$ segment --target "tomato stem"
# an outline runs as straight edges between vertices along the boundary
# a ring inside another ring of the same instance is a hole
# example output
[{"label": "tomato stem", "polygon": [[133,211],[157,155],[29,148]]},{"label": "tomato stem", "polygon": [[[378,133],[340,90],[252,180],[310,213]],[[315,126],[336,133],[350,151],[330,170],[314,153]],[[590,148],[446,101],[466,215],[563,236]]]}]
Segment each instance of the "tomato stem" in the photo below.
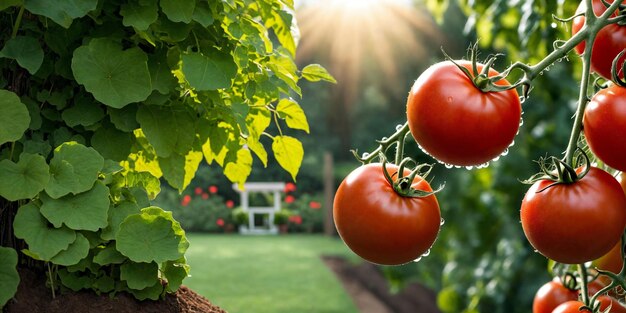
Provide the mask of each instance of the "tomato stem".
[{"label": "tomato stem", "polygon": [[[404,151],[404,142],[406,137],[409,133],[409,127],[408,121],[404,124],[398,126],[395,133],[390,136],[390,137],[377,141],[379,145],[375,150],[369,153],[365,153],[361,157],[355,149],[351,151],[357,160],[363,164],[367,164],[373,162],[382,152],[383,156],[387,151],[391,145],[396,144],[397,149],[396,152],[396,156],[395,160],[397,165],[401,162],[397,159],[402,159]],[[400,144],[401,140],[403,142]]]}]

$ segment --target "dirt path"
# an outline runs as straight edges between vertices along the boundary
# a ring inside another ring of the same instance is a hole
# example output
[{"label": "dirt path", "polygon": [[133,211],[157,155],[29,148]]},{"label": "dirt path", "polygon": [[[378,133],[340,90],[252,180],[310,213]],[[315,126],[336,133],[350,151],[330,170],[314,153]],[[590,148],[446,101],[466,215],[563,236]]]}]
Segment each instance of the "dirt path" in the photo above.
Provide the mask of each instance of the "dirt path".
[{"label": "dirt path", "polygon": [[436,305],[436,296],[433,291],[419,284],[410,284],[397,294],[391,294],[386,279],[381,272],[379,268],[372,264],[365,262],[358,265],[353,265],[341,258],[326,256],[322,258],[325,263],[337,276],[361,313],[440,313]]}]

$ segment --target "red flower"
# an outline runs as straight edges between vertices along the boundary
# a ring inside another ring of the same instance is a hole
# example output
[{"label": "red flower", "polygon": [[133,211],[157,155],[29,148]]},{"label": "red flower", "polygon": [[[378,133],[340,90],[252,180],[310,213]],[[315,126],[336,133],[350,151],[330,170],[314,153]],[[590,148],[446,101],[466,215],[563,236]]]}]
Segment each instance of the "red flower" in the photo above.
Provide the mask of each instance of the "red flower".
[{"label": "red flower", "polygon": [[196,187],[195,190],[195,194],[198,195],[202,194],[203,191],[201,187]]},{"label": "red flower", "polygon": [[288,218],[290,222],[291,222],[298,225],[302,224],[302,217],[299,215],[293,215]]},{"label": "red flower", "polygon": [[191,200],[191,196],[189,195],[185,195],[182,200],[181,203],[181,205],[186,207],[189,203]]},{"label": "red flower", "polygon": [[286,193],[288,193],[296,191],[296,185],[293,183],[289,182],[285,184],[284,191]]},{"label": "red flower", "polygon": [[209,198],[209,194],[205,193],[202,193],[202,197],[201,195],[202,199],[204,199],[205,200]]},{"label": "red flower", "polygon": [[309,203],[309,207],[312,209],[320,209],[321,207],[321,203],[316,201],[312,201]]},{"label": "red flower", "polygon": [[208,189],[211,194],[214,194],[218,192],[218,187],[214,185],[213,185],[208,188]]},{"label": "red flower", "polygon": [[222,218],[218,218],[216,221],[216,223],[219,227],[223,227],[225,223],[223,219]]},{"label": "red flower", "polygon": [[227,200],[225,203],[228,209],[229,208],[233,208],[234,206],[234,201],[231,200]]},{"label": "red flower", "polygon": [[285,198],[285,202],[289,204],[294,202],[295,201],[295,197],[294,197],[291,195],[287,195]]}]

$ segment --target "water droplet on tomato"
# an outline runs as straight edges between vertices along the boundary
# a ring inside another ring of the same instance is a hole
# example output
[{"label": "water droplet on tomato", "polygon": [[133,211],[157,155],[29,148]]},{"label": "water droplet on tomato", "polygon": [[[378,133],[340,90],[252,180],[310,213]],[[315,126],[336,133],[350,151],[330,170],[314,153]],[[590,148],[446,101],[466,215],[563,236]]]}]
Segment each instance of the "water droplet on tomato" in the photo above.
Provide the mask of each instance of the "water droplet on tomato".
[{"label": "water droplet on tomato", "polygon": [[450,164],[444,164],[447,169],[452,169],[454,166]]},{"label": "water droplet on tomato", "polygon": [[501,156],[505,156],[508,155],[509,151],[508,147],[507,149],[506,149],[502,152]]},{"label": "water droplet on tomato", "polygon": [[427,251],[422,254],[422,257],[425,257],[429,255],[431,251],[430,250],[429,248]]},{"label": "water droplet on tomato", "polygon": [[419,257],[412,261],[414,262],[418,262],[423,258],[421,256]]},{"label": "water droplet on tomato", "polygon": [[468,170],[471,170],[475,167],[471,166],[466,166],[465,168]]},{"label": "water droplet on tomato", "polygon": [[454,98],[450,96],[447,98],[448,103],[449,102],[453,102]]},{"label": "water droplet on tomato", "polygon": [[441,218],[440,222],[440,226],[444,225],[445,221],[444,218]]}]

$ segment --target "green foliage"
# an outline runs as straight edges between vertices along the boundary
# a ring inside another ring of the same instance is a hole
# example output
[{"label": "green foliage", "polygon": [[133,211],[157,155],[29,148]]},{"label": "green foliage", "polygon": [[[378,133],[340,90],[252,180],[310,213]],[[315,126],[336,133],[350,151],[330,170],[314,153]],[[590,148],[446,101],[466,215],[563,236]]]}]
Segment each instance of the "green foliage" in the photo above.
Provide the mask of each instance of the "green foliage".
[{"label": "green foliage", "polygon": [[[55,1],[29,0],[25,1],[0,1],[0,184],[0,204],[15,202],[13,214],[4,214],[14,226],[15,236],[26,241],[25,256],[54,264],[51,274],[70,290],[92,289],[97,292],[129,291],[139,299],[157,299],[165,292],[176,291],[189,271],[184,255],[189,243],[181,226],[171,214],[151,204],[161,190],[161,178],[182,194],[204,161],[217,167],[231,182],[243,184],[251,173],[255,154],[265,167],[272,161],[268,156],[269,143],[278,163],[295,179],[301,165],[304,151],[299,140],[287,135],[287,131],[308,131],[307,120],[293,96],[301,93],[301,79],[333,81],[332,77],[318,65],[299,71],[294,61],[296,46],[293,2],[277,0],[248,1],[241,0],[217,1],[189,0],[104,1],[90,0]],[[14,291],[7,285],[1,296],[10,298]],[[3,263],[0,274],[11,273]],[[2,241],[0,245],[10,245],[13,240]],[[289,98],[287,107],[278,104]]]},{"label": "green foliage", "polygon": [[0,264],[4,264],[0,269],[0,307],[4,306],[8,300],[12,298],[16,291],[20,280],[16,267],[18,262],[18,257],[16,252],[13,248],[0,247]]}]

